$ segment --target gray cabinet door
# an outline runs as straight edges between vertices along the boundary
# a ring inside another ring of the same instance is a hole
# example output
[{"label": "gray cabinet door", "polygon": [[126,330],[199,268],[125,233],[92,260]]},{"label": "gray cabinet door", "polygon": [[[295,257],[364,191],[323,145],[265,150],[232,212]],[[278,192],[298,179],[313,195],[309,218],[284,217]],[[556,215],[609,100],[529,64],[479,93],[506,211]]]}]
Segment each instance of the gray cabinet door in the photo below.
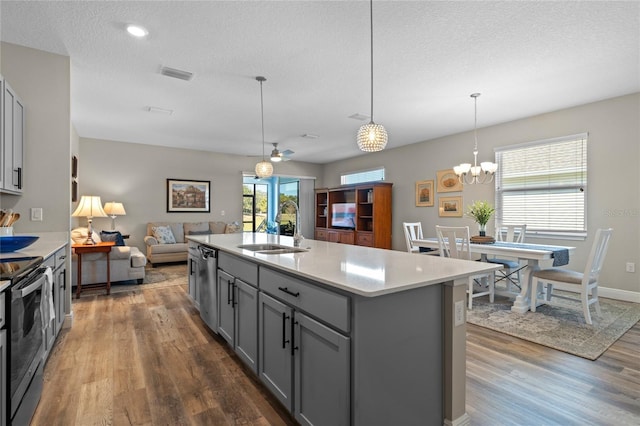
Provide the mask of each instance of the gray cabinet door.
[{"label": "gray cabinet door", "polygon": [[289,411],[293,411],[293,400],[292,396],[293,378],[291,338],[292,333],[292,309],[286,305],[261,292],[259,296],[259,352],[260,356],[259,369],[259,377],[265,385],[280,401]]},{"label": "gray cabinet door", "polygon": [[216,258],[209,258],[206,260],[201,261],[205,264],[206,269],[202,279],[198,284],[199,288],[200,308],[200,315],[204,322],[208,325],[210,329],[216,332],[218,328],[217,307],[217,291],[216,262]]},{"label": "gray cabinet door", "polygon": [[65,313],[65,302],[64,297],[65,291],[66,269],[61,267],[56,269],[54,279],[54,295],[55,325],[54,329],[56,337],[61,329],[64,321]]},{"label": "gray cabinet door", "polygon": [[295,385],[294,392],[295,409],[294,414],[296,419],[303,425],[328,425],[337,426],[350,424],[350,339],[334,331],[301,313],[295,313],[294,341],[295,356],[294,361],[294,377]]},{"label": "gray cabinet door", "polygon": [[195,304],[196,298],[197,281],[199,270],[199,263],[198,258],[194,255],[189,254],[188,261],[189,274],[188,279],[188,285],[189,295],[192,300]]},{"label": "gray cabinet door", "polygon": [[234,314],[234,277],[224,272],[219,270],[218,275],[218,332],[230,345],[234,346],[235,327]]},{"label": "gray cabinet door", "polygon": [[258,354],[257,348],[258,344],[258,290],[236,277],[233,301],[235,304],[235,350],[239,357],[257,374],[258,368],[257,358]]}]

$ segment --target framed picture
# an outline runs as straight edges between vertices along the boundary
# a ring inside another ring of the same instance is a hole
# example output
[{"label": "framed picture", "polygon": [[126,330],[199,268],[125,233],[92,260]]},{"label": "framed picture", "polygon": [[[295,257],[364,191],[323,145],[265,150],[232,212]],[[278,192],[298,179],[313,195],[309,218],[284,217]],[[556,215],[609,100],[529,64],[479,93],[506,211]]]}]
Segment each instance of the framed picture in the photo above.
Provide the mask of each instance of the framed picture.
[{"label": "framed picture", "polygon": [[167,212],[210,212],[210,181],[181,180],[177,179],[167,179]]},{"label": "framed picture", "polygon": [[452,192],[459,192],[463,190],[463,184],[459,181],[458,176],[454,173],[453,169],[437,171],[437,193]]},{"label": "framed picture", "polygon": [[72,178],[77,178],[78,176],[78,159],[75,155],[73,156],[72,157]]},{"label": "framed picture", "polygon": [[424,181],[416,181],[416,206],[434,206],[434,180],[426,180]]},{"label": "framed picture", "polygon": [[462,196],[455,196],[453,197],[439,197],[439,217],[462,217],[463,213]]}]

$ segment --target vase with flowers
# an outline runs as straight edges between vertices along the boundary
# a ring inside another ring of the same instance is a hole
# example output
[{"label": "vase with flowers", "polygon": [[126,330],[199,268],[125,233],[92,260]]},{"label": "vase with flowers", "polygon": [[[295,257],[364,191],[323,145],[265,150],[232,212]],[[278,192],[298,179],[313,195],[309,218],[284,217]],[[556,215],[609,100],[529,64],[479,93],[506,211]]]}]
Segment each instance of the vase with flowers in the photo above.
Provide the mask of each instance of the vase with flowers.
[{"label": "vase with flowers", "polygon": [[486,236],[486,225],[489,220],[491,216],[495,211],[494,207],[486,201],[475,201],[474,203],[468,206],[467,216],[471,217],[478,223],[479,227],[479,235],[482,237]]}]

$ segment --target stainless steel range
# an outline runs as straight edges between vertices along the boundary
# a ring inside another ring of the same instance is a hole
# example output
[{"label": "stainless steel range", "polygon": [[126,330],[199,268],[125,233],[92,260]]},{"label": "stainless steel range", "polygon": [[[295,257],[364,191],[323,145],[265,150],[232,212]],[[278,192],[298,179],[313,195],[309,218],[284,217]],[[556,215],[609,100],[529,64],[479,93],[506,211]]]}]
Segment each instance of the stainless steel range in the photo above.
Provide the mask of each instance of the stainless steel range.
[{"label": "stainless steel range", "polygon": [[20,425],[28,425],[40,399],[43,383],[44,325],[43,315],[45,298],[43,293],[46,268],[41,267],[44,258],[38,256],[34,257],[0,258],[0,281],[10,281],[9,287],[3,294],[5,315],[7,319],[4,332],[9,334],[10,338],[7,338],[7,347],[8,357],[3,356],[7,361],[7,375],[10,379],[8,385],[7,400],[2,402],[7,409],[7,424]]}]

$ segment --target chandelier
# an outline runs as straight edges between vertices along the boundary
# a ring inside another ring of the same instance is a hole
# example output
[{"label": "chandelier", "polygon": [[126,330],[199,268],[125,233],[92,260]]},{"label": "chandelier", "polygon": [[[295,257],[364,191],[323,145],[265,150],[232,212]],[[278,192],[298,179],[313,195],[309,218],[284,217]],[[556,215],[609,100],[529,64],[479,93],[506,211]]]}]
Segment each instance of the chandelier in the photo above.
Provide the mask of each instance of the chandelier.
[{"label": "chandelier", "polygon": [[463,163],[457,166],[453,167],[453,169],[461,184],[481,184],[493,182],[494,175],[497,169],[497,164],[492,162],[481,162],[479,167],[477,164],[478,147],[477,136],[477,98],[482,94],[478,93],[474,93],[470,95],[474,100],[474,136],[475,144],[473,153],[474,157],[473,167],[470,163]]},{"label": "chandelier", "polygon": [[273,167],[270,161],[265,161],[264,150],[265,143],[264,132],[264,117],[263,96],[262,83],[267,79],[262,76],[257,76],[256,79],[260,84],[261,106],[262,140],[262,160],[256,164],[255,170],[256,174],[259,178],[263,178],[270,177],[273,172]]},{"label": "chandelier", "polygon": [[366,152],[375,152],[383,150],[386,146],[388,139],[387,133],[383,125],[374,123],[373,118],[373,13],[372,0],[370,0],[370,18],[371,40],[371,119],[369,123],[360,127],[357,136],[357,141],[359,149]]}]

